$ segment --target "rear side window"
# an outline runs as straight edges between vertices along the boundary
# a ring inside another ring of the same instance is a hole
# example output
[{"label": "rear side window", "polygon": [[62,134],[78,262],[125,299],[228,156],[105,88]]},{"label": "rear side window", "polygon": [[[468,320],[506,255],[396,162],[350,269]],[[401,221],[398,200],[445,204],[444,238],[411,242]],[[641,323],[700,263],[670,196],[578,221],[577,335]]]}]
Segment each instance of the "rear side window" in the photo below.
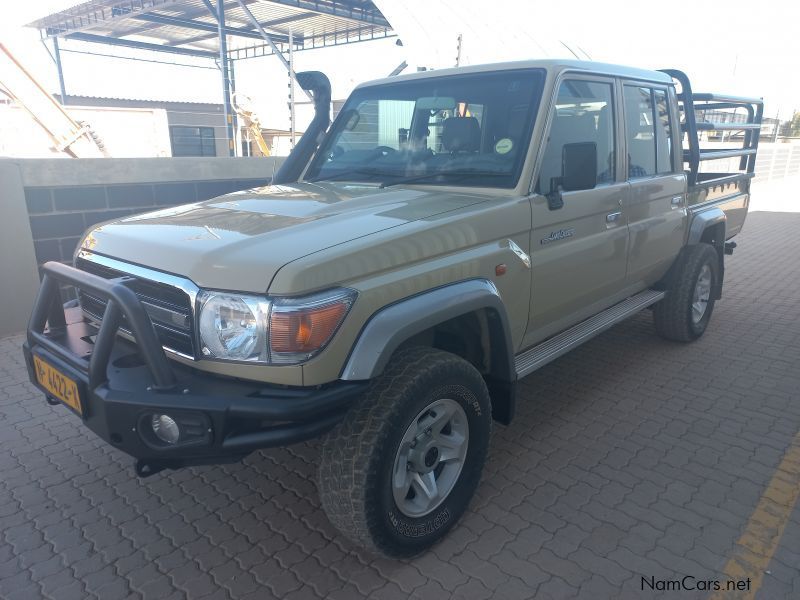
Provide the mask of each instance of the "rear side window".
[{"label": "rear side window", "polygon": [[657,173],[664,174],[673,172],[672,147],[672,136],[670,114],[666,91],[655,89],[653,91],[655,102],[655,127],[656,149],[657,156],[656,161]]},{"label": "rear side window", "polygon": [[555,190],[562,176],[562,161],[564,145],[573,143],[594,142],[597,148],[597,185],[614,181],[615,175],[615,150],[612,85],[608,83],[579,80],[565,80],[560,85],[556,102],[556,110],[552,117],[549,136],[543,157],[536,189],[538,193],[546,194]]},{"label": "rear side window", "polygon": [[624,86],[624,93],[626,124],[626,134],[628,154],[628,178],[632,179],[673,172],[672,153],[671,124],[667,96],[664,90],[642,87]]}]

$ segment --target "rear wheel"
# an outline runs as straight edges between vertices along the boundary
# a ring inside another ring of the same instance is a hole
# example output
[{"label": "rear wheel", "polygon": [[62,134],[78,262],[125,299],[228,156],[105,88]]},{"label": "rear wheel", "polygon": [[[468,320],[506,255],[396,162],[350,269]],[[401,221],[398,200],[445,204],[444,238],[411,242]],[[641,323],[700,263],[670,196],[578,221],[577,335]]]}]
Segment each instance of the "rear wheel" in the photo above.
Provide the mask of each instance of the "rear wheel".
[{"label": "rear wheel", "polygon": [[702,243],[687,247],[675,266],[665,298],[655,305],[653,313],[656,330],[660,336],[670,340],[686,342],[699,338],[707,328],[715,303],[715,291],[718,285],[719,269],[719,257],[712,245]]},{"label": "rear wheel", "polygon": [[318,480],[322,504],[330,520],[345,536],[372,551],[395,557],[412,556],[431,546],[450,529],[464,512],[478,484],[487,452],[491,423],[491,408],[487,389],[482,377],[472,365],[453,354],[430,348],[410,348],[399,352],[381,376],[372,382],[366,394],[340,425],[327,436],[323,444]]}]

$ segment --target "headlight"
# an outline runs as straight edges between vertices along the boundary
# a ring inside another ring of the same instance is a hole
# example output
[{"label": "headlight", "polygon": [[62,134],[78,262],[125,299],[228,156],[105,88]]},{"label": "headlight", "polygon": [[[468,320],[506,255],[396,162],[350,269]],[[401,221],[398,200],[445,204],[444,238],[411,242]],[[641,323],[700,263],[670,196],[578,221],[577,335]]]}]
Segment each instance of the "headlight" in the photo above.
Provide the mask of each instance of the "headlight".
[{"label": "headlight", "polygon": [[198,297],[199,313],[198,322],[203,356],[209,358],[255,362],[267,364],[297,364],[307,360],[322,350],[333,336],[353,304],[356,294],[353,290],[336,289],[303,297],[289,298],[270,298],[211,291],[202,291]]},{"label": "headlight", "polygon": [[219,292],[203,291],[198,298],[200,308],[199,327],[202,353],[205,357],[249,361],[267,361],[267,350],[266,346],[269,303],[266,298],[235,295]]}]

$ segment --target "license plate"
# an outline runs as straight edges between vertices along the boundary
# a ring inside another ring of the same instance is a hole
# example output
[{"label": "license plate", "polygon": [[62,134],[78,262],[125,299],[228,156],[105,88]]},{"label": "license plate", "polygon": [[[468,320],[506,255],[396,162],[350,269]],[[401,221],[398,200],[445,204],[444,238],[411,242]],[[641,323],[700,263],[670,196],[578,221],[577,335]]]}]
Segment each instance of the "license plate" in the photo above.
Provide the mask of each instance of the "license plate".
[{"label": "license plate", "polygon": [[82,414],[82,408],[77,383],[72,379],[66,376],[37,355],[33,355],[35,373],[37,381],[50,395],[59,400],[79,414]]}]

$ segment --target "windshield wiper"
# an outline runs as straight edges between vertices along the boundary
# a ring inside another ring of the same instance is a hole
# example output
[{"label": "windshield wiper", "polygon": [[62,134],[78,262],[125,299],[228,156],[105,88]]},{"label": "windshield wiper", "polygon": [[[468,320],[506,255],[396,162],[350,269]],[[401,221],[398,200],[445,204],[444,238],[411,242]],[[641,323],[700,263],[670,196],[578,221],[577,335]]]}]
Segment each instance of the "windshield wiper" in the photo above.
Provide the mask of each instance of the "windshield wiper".
[{"label": "windshield wiper", "polygon": [[455,175],[456,179],[467,177],[506,177],[511,174],[504,172],[491,171],[475,169],[461,169],[459,170],[433,172],[420,175],[407,177],[388,182],[383,182],[379,187],[382,189],[391,186],[425,180],[441,176],[451,177]]},{"label": "windshield wiper", "polygon": [[362,167],[358,167],[356,168],[346,169],[342,171],[328,175],[321,176],[311,179],[305,180],[312,183],[323,181],[339,179],[348,175],[363,174],[383,177],[387,176],[391,176],[391,174],[382,172],[378,170]]}]

